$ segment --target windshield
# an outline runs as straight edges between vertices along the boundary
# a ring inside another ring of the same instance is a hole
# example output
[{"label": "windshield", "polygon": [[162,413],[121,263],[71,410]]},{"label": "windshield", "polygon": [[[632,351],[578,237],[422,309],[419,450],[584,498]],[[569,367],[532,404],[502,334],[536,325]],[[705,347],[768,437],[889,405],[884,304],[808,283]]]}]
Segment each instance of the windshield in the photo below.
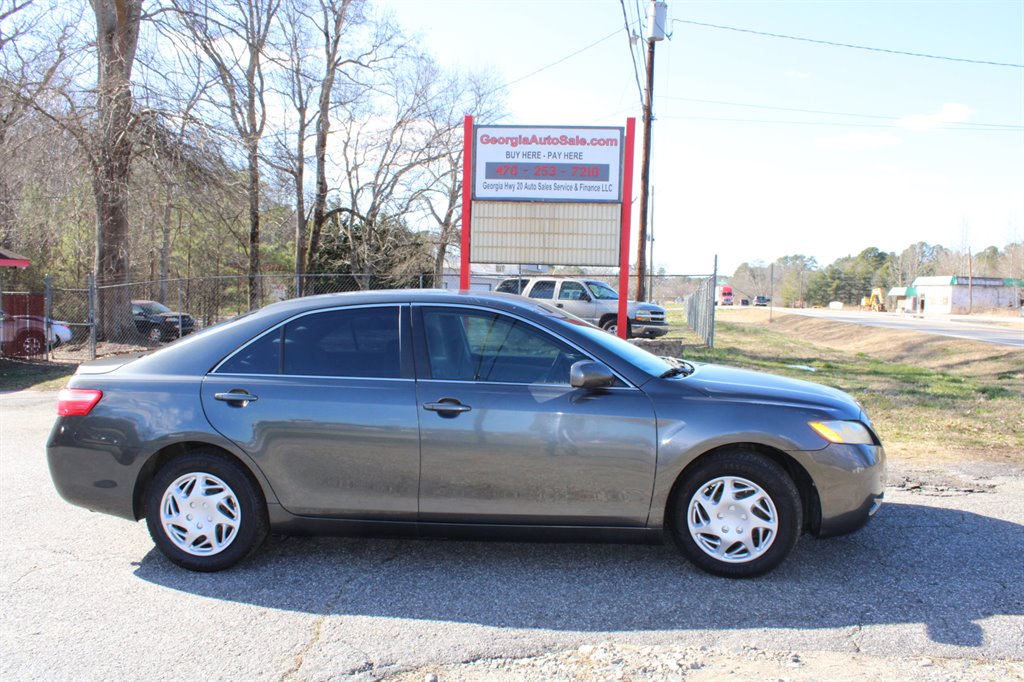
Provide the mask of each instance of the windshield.
[{"label": "windshield", "polygon": [[575,331],[588,337],[588,339],[607,349],[611,353],[620,357],[632,364],[644,372],[656,377],[663,375],[674,366],[662,358],[605,331],[591,325],[574,327]]},{"label": "windshield", "polygon": [[595,281],[588,281],[586,283],[594,298],[600,300],[618,300],[618,295],[616,291],[604,283]]},{"label": "windshield", "polygon": [[154,301],[149,302],[145,302],[138,304],[144,313],[152,315],[158,315],[163,313],[172,312],[167,306]]}]

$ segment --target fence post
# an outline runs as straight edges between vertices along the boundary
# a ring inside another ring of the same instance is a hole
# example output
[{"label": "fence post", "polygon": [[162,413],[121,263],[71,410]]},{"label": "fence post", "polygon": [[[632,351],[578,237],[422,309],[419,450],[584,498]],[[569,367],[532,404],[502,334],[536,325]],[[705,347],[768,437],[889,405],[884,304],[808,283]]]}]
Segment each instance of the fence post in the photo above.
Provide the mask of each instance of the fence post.
[{"label": "fence post", "polygon": [[709,288],[709,302],[708,300],[709,310],[708,316],[709,324],[707,342],[709,349],[714,349],[715,323],[715,315],[716,311],[715,302],[715,297],[717,285],[717,272],[718,260],[717,253],[714,257],[713,270],[711,280],[711,284]]},{"label": "fence post", "polygon": [[87,291],[88,303],[88,320],[90,329],[89,333],[90,351],[90,359],[95,361],[97,353],[96,304],[96,298],[97,294],[95,273],[89,273],[87,279],[88,293]]},{"label": "fence post", "polygon": [[50,339],[53,333],[52,328],[52,277],[48,273],[44,278],[44,341],[45,353],[44,357],[46,362],[51,361],[50,352]]},{"label": "fence post", "polygon": [[181,279],[178,279],[178,285],[177,289],[178,297],[178,324],[179,338],[183,338],[183,330],[182,317],[184,308],[183,303],[183,294],[181,284]]}]

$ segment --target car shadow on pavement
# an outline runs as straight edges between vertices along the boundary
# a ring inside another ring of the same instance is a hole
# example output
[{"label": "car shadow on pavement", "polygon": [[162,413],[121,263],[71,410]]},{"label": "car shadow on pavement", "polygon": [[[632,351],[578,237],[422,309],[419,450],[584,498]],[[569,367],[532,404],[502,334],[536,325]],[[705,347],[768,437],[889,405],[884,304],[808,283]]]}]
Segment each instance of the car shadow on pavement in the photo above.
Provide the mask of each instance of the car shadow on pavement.
[{"label": "car shadow on pavement", "polygon": [[983,631],[975,621],[997,615],[1024,615],[1024,581],[1020,580],[1020,558],[1024,540],[1024,526],[967,512],[907,504],[888,504],[866,528],[853,535],[823,540],[805,536],[783,566],[763,578],[733,581],[704,574],[685,561],[672,546],[522,543],[397,539],[272,537],[254,557],[233,570],[216,574],[189,573],[169,563],[154,549],[143,558],[135,571],[138,578],[175,590],[270,608],[317,614],[434,620],[502,627],[582,631],[632,631],[773,628],[817,629],[882,624],[923,623],[933,642],[970,647],[983,645]]}]

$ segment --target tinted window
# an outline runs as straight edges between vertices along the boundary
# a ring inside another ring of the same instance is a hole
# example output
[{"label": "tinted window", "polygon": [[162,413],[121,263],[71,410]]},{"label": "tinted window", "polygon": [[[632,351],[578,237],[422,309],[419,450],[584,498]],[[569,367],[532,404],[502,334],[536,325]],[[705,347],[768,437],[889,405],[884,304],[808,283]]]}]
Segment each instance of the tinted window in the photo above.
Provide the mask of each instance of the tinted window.
[{"label": "tinted window", "polygon": [[258,338],[230,358],[218,369],[218,373],[237,374],[280,374],[280,352],[283,327]]},{"label": "tinted window", "polygon": [[331,311],[303,316],[285,325],[283,373],[293,375],[344,376],[353,377],[396,378],[400,376],[399,335],[399,309],[395,307],[363,308]]},{"label": "tinted window", "polygon": [[423,312],[431,374],[433,379],[519,383],[569,384],[569,369],[573,363],[588,357],[553,336],[526,323],[507,316],[479,311],[462,311],[451,309],[428,309]]},{"label": "tinted window", "polygon": [[218,373],[275,374],[282,372],[291,375],[396,378],[400,376],[399,311],[398,307],[382,307],[330,311],[302,316],[251,343],[221,366]]},{"label": "tinted window", "polygon": [[547,280],[543,281],[539,281],[534,284],[529,294],[529,297],[540,299],[553,299],[554,294],[555,282],[551,280]]},{"label": "tinted window", "polygon": [[585,292],[583,287],[580,283],[568,281],[562,283],[558,296],[559,300],[588,300],[588,297]]},{"label": "tinted window", "polygon": [[497,287],[497,291],[505,293],[520,294],[525,290],[528,280],[524,279],[513,279],[504,281]]}]

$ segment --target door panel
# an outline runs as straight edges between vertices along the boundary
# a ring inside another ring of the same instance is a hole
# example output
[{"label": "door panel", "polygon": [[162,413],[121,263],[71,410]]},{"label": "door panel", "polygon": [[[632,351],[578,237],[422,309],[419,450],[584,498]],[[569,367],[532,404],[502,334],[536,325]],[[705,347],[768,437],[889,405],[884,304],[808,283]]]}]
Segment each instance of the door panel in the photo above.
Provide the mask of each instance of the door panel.
[{"label": "door panel", "polygon": [[420,519],[428,521],[639,526],[646,524],[652,493],[657,450],[655,421],[651,402],[641,390],[624,386],[601,391],[574,389],[568,385],[568,366],[587,356],[551,334],[517,318],[489,311],[450,307],[415,307],[418,328],[424,332],[417,340],[418,397],[421,440]]},{"label": "door panel", "polygon": [[284,508],[295,514],[412,520],[416,518],[419,471],[419,437],[408,311],[395,306],[365,306],[322,311],[298,316],[247,344],[206,377],[201,390],[204,409],[212,425],[253,457],[266,476]]},{"label": "door panel", "polygon": [[[563,386],[480,384],[460,382],[420,381],[419,388],[422,470],[419,511],[423,520],[446,521],[607,525],[645,525],[652,495],[656,447],[653,409],[646,395],[635,389],[611,390],[600,394]],[[447,398],[471,409],[463,412],[449,413],[427,410],[423,406]]]},{"label": "door panel", "polygon": [[[208,375],[202,386],[202,402],[211,425],[248,453],[263,471],[285,509],[294,514],[377,518],[414,519],[416,514],[419,467],[419,450],[414,381],[304,377],[259,377]],[[243,389],[259,398],[243,406],[214,399],[215,394]]]},{"label": "door panel", "polygon": [[581,283],[569,280],[562,280],[555,304],[571,314],[596,324],[598,322],[597,307],[588,294]]}]

